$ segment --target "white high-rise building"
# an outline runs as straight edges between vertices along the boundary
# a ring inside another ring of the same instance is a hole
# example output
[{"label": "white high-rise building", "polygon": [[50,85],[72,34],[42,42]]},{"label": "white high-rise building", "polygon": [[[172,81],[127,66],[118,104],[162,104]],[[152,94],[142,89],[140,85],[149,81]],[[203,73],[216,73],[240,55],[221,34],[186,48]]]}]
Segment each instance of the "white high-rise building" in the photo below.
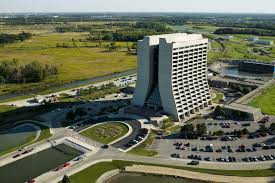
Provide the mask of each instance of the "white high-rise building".
[{"label": "white high-rise building", "polygon": [[134,94],[132,105],[145,108],[152,108],[158,110],[162,110],[167,114],[173,116],[178,121],[184,121],[196,115],[201,110],[211,104],[211,100],[207,78],[207,61],[208,39],[204,39],[201,34],[195,34],[177,33],[173,34],[147,36],[138,42],[138,66],[137,71],[138,77]]}]

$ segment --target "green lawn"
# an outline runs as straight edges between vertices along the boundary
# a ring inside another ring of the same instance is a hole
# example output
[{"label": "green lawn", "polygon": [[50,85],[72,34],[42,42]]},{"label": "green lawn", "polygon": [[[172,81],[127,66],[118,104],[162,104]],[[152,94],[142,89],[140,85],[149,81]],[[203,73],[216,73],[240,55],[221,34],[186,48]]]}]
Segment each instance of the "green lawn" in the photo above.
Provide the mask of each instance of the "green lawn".
[{"label": "green lawn", "polygon": [[98,163],[87,168],[71,176],[70,175],[70,179],[71,183],[95,183],[98,178],[104,173],[115,169],[119,169],[123,170],[126,166],[137,165],[145,165],[156,166],[172,168],[186,170],[203,173],[205,173],[217,175],[232,176],[251,177],[262,177],[275,176],[275,170],[273,169],[255,170],[230,170],[208,169],[196,168],[188,167],[172,166],[160,164],[153,164],[137,162],[115,160],[111,162],[104,162]]},{"label": "green lawn", "polygon": [[[25,91],[30,91],[34,90],[42,91],[54,86],[95,77],[128,70],[136,68],[136,57],[133,55],[129,55],[124,50],[111,52],[107,52],[104,48],[99,48],[95,47],[99,42],[84,42],[88,35],[88,33],[52,33],[39,34],[34,36],[29,40],[23,42],[19,42],[6,45],[5,47],[0,49],[0,60],[10,60],[14,58],[19,60],[19,63],[28,63],[36,60],[46,64],[53,64],[60,67],[60,73],[56,76],[47,79],[41,82],[37,83],[13,84],[0,84],[0,94],[14,93],[15,92],[19,93]],[[64,43],[71,46],[71,48],[56,48],[56,43],[62,44]],[[118,42],[116,43],[122,46],[126,46],[128,44],[124,42]],[[72,37],[77,47],[73,47]],[[108,44],[111,42],[103,42],[102,45]],[[130,46],[132,43],[128,43]]]},{"label": "green lawn", "polygon": [[4,149],[6,150],[0,152],[0,156],[5,155],[3,154],[7,154],[16,150],[23,147],[31,144],[35,138],[36,136],[36,134],[32,134],[34,135],[29,136],[25,141],[15,146],[11,147],[9,147],[8,149]]},{"label": "green lawn", "polygon": [[14,106],[4,105],[0,105],[0,113],[2,113],[10,111],[17,109],[18,108]]},{"label": "green lawn", "polygon": [[[209,51],[208,56],[208,63],[211,63],[220,59],[228,58],[229,59],[256,59],[269,62],[274,60],[275,58],[275,54],[274,50],[275,46],[274,45],[269,49],[268,47],[267,50],[269,50],[271,54],[267,55],[260,55],[252,53],[251,49],[256,48],[260,48],[263,46],[259,45],[255,45],[245,39],[249,38],[247,37],[251,37],[251,35],[233,35],[233,38],[229,40],[225,40],[223,43],[225,47],[225,51]],[[211,44],[212,49],[213,48],[221,48],[221,44],[220,44],[215,41],[214,40]],[[208,36],[212,38],[210,39],[221,38],[225,36],[226,35],[218,35],[208,34]],[[260,39],[268,39],[275,40],[275,38],[273,37],[261,36],[256,36]]]},{"label": "green lawn", "polygon": [[154,139],[155,139],[155,137],[156,133],[151,131],[147,139],[142,143],[136,147],[131,150],[126,153],[128,153],[141,156],[156,156],[158,153],[156,151],[148,149],[147,146],[152,144]]},{"label": "green lawn", "polygon": [[[47,139],[51,137],[50,130],[47,126],[37,123],[33,122],[26,122],[32,124],[33,124],[39,127],[41,130],[39,138],[37,140],[33,141],[35,139],[36,135],[36,134],[33,135],[27,138],[25,142],[17,146],[11,148],[4,151],[0,152],[0,156],[4,155],[5,154],[9,153],[21,148],[37,142]],[[23,123],[19,123],[14,126],[14,127],[20,125],[24,124]]]},{"label": "green lawn", "polygon": [[211,100],[215,103],[218,103],[222,100],[224,96],[223,93],[217,92],[215,92],[216,96],[216,97]]},{"label": "green lawn", "polygon": [[128,131],[129,130],[127,125],[117,122],[106,122],[108,123],[100,124],[98,125],[90,128],[80,133],[82,135],[91,139],[99,142],[104,144],[108,144],[125,135]]},{"label": "green lawn", "polygon": [[262,112],[267,113],[265,114],[275,115],[275,86],[272,86],[272,87],[265,90],[261,95],[257,97],[252,101],[249,104],[250,106],[257,107],[261,108]]}]

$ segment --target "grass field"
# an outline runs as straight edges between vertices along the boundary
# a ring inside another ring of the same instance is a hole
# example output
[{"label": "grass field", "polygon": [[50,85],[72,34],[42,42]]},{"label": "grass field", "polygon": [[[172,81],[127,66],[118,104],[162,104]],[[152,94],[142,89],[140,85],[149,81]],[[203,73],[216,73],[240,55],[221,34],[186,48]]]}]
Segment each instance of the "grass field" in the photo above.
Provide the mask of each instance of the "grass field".
[{"label": "grass field", "polygon": [[[128,55],[126,51],[120,50],[122,51],[107,52],[104,48],[99,48],[95,47],[99,42],[84,42],[88,36],[88,33],[59,33],[49,32],[44,34],[37,34],[30,39],[23,42],[19,42],[6,45],[5,47],[0,49],[0,56],[1,60],[5,60],[18,59],[20,63],[28,63],[36,60],[44,63],[56,65],[60,67],[60,73],[55,77],[49,78],[39,83],[17,84],[1,84],[0,89],[0,94],[28,91],[32,89],[40,89],[42,90],[54,85],[59,85],[64,83],[68,83],[79,80],[83,80],[116,72],[119,72],[132,69],[136,67],[136,60],[134,55]],[[71,48],[56,48],[56,43],[68,45]],[[117,44],[123,46],[130,45],[133,43],[117,42]],[[102,47],[106,44],[111,42],[103,42]],[[23,27],[22,30],[26,30]]]},{"label": "grass field", "polygon": [[86,183],[88,179],[90,183],[95,183],[98,178],[104,173],[115,169],[119,169],[123,170],[126,166],[137,165],[145,165],[156,166],[172,168],[186,170],[203,173],[205,173],[217,175],[232,176],[251,177],[260,177],[275,176],[275,172],[274,169],[254,170],[230,170],[208,169],[197,168],[187,167],[183,167],[175,166],[151,164],[147,163],[134,162],[130,161],[123,161],[115,160],[111,162],[104,162],[98,163],[87,168],[71,176],[70,175],[70,179],[71,183]]},{"label": "grass field", "polygon": [[14,110],[18,108],[18,107],[6,105],[0,105],[0,113],[2,113]]},{"label": "grass field", "polygon": [[[255,59],[269,62],[274,60],[275,58],[275,54],[274,49],[275,51],[275,47],[274,45],[270,48],[260,45],[256,45],[251,42],[247,41],[247,38],[252,36],[250,35],[233,35],[233,38],[229,40],[225,40],[223,43],[225,47],[225,51],[209,51],[208,56],[208,63],[211,63],[220,59],[228,58],[229,59]],[[266,55],[260,55],[253,52],[253,48],[260,48],[266,50],[270,52],[270,54]],[[211,47],[214,48],[221,48],[220,44],[215,41],[211,43]],[[275,37],[260,36],[256,36],[260,39],[264,39],[273,40],[275,41]],[[216,35],[210,34],[211,39],[212,38],[221,38],[225,36],[226,35]]]},{"label": "grass field", "polygon": [[107,122],[109,123],[100,124],[90,128],[80,133],[82,135],[86,137],[104,144],[108,144],[125,135],[128,131],[129,130],[127,125],[121,123],[115,122]]},{"label": "grass field", "polygon": [[254,107],[258,107],[261,108],[262,112],[267,113],[265,114],[275,115],[275,86],[272,86],[272,87],[264,91],[261,95],[257,97],[252,101],[248,104]]}]

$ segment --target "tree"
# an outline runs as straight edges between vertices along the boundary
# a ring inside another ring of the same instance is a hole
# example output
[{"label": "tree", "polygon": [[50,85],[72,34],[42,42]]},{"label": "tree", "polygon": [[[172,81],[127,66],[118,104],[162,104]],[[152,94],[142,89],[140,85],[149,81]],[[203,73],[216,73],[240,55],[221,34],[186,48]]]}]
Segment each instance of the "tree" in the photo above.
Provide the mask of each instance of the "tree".
[{"label": "tree", "polygon": [[245,128],[241,130],[241,135],[245,135],[249,134],[249,130],[248,132],[247,128]]},{"label": "tree", "polygon": [[214,114],[218,116],[225,116],[225,113],[221,106],[217,105],[215,109]]},{"label": "tree", "polygon": [[192,124],[187,124],[181,127],[181,133],[194,133],[194,125]]},{"label": "tree", "polygon": [[202,124],[197,124],[196,129],[197,134],[200,136],[205,135],[207,132],[207,127],[205,123],[200,123]]},{"label": "tree", "polygon": [[270,124],[270,125],[269,129],[274,132],[275,132],[275,123],[274,123]]},{"label": "tree", "polygon": [[214,131],[213,134],[213,136],[223,136],[224,135],[224,131],[220,130],[216,131]]},{"label": "tree", "polygon": [[260,125],[259,130],[258,131],[262,133],[266,133],[268,130],[266,126],[264,125]]},{"label": "tree", "polygon": [[62,180],[62,183],[71,183],[71,182],[68,176],[66,175],[65,174]]}]

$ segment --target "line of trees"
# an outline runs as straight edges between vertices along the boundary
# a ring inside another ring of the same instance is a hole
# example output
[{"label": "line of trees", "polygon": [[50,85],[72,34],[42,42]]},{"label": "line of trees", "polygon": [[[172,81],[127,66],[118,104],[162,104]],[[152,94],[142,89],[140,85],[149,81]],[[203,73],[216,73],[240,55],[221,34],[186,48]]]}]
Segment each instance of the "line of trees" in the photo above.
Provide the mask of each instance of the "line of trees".
[{"label": "line of trees", "polygon": [[119,87],[118,87],[112,83],[108,83],[108,84],[103,85],[99,87],[97,87],[93,86],[85,89],[82,89],[77,92],[77,96],[92,100],[99,98],[104,97],[109,94],[116,93],[120,91]]},{"label": "line of trees", "polygon": [[32,37],[32,34],[31,33],[23,32],[22,33],[16,34],[6,34],[4,33],[0,34],[0,44],[3,45],[4,45],[8,43],[13,43],[19,41],[23,41]]},{"label": "line of trees", "polygon": [[92,32],[96,30],[108,29],[117,28],[128,27],[132,27],[133,24],[132,23],[124,22],[118,22],[116,23],[106,23],[102,24],[82,25],[68,25],[56,26],[55,29],[56,32],[64,33],[67,32]]},{"label": "line of trees", "polygon": [[24,64],[19,64],[18,60],[14,59],[11,61],[4,61],[0,62],[0,83],[21,83],[38,82],[48,77],[53,76],[58,74],[59,69],[57,66],[45,64],[41,64],[40,62],[36,61],[23,65]]},{"label": "line of trees", "polygon": [[88,40],[92,40],[115,41],[124,41],[135,42],[141,39],[143,39],[144,36],[149,35],[162,34],[175,32],[173,30],[165,24],[158,22],[152,22],[148,21],[146,22],[138,22],[131,27],[124,27],[123,29],[119,29],[115,31],[107,30],[104,31],[98,30],[91,31]]},{"label": "line of trees", "polygon": [[193,124],[187,124],[181,127],[181,131],[180,131],[182,136],[187,136],[185,137],[192,136],[198,136],[196,137],[202,136],[207,134],[207,127],[205,123],[201,123],[196,125],[196,130],[195,127]]},{"label": "line of trees", "polygon": [[246,29],[230,28],[220,28],[216,30],[215,29],[214,34],[219,34],[217,35],[222,34],[247,34],[263,36],[275,36],[275,31],[273,30],[268,30],[252,29]]}]

